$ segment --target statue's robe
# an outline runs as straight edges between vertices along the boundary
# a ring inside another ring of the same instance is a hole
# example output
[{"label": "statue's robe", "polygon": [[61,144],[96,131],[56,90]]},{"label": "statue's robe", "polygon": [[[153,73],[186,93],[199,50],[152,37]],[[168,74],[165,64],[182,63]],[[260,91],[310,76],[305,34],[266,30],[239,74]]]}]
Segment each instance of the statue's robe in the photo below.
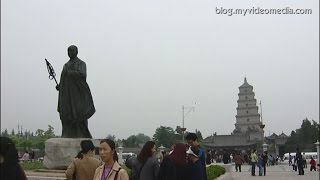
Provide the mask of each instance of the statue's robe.
[{"label": "statue's robe", "polygon": [[83,61],[78,58],[76,58],[68,61],[64,66],[61,74],[59,87],[58,110],[60,114],[60,118],[62,122],[62,137],[67,138],[92,138],[92,137],[88,129],[88,119],[95,113],[95,109],[90,89],[86,81],[86,65]]}]

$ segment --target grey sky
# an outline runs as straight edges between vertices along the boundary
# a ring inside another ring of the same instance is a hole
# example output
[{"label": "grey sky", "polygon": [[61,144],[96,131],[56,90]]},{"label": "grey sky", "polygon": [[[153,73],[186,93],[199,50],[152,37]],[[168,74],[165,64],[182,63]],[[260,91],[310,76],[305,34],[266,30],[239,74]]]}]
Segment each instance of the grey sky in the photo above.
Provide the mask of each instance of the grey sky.
[{"label": "grey sky", "polygon": [[[62,66],[68,60],[67,47],[73,43],[79,47],[79,58],[86,62],[88,75],[87,80],[92,93],[97,111],[89,121],[89,128],[94,138],[102,138],[112,133],[118,138],[126,138],[131,134],[144,133],[150,137],[160,125],[175,127],[182,124],[182,105],[192,106],[194,102],[200,102],[185,120],[185,127],[191,131],[200,130],[205,137],[215,132],[219,134],[230,134],[234,128],[239,87],[247,76],[248,83],[253,86],[257,101],[262,101],[263,117],[266,124],[266,134],[283,132],[287,134],[299,127],[304,117],[319,121],[319,0],[292,1],[280,0],[219,0],[166,0],[156,1],[148,0],[80,1],[71,0],[67,1],[59,0],[50,1],[36,0],[21,1],[15,0],[2,0],[1,5],[1,129],[16,130],[18,124],[33,131],[39,128],[46,129],[50,123],[55,129],[56,134],[61,135],[61,125],[57,109],[57,93],[54,82],[49,80],[44,58],[48,59],[54,67],[59,82]],[[216,7],[231,8],[312,8],[312,15],[226,15],[216,14]]]}]

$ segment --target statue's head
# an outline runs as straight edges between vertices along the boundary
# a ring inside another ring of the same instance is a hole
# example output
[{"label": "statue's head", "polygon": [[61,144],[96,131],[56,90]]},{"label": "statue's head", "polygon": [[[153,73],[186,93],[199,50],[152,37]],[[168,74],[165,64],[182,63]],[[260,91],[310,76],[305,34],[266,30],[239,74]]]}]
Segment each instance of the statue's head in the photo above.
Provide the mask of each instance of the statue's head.
[{"label": "statue's head", "polygon": [[77,57],[78,52],[78,48],[74,45],[72,45],[68,47],[68,55],[70,58],[71,59],[75,58],[76,57]]}]

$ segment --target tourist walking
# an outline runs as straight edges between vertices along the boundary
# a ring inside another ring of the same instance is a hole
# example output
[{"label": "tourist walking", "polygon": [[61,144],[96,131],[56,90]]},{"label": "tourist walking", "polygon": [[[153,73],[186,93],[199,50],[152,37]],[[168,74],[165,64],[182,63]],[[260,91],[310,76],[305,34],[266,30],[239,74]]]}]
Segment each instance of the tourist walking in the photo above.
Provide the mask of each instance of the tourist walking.
[{"label": "tourist walking", "polygon": [[262,161],[263,173],[265,177],[266,174],[266,165],[268,161],[268,155],[267,151],[264,151],[264,152],[261,157],[262,157]]},{"label": "tourist walking", "polygon": [[292,160],[293,158],[292,166],[294,171],[297,171],[297,165],[296,156],[293,156]]},{"label": "tourist walking", "polygon": [[316,162],[313,157],[311,157],[310,164],[311,165],[310,170],[311,172],[312,170],[316,171]]},{"label": "tourist walking", "polygon": [[299,174],[300,175],[304,175],[303,163],[303,159],[300,151],[298,147],[297,149],[295,162],[296,160],[298,168]]},{"label": "tourist walking", "polygon": [[137,160],[133,166],[132,171],[131,178],[129,179],[149,180],[156,180],[157,175],[159,170],[159,163],[156,157],[156,147],[155,142],[151,141],[147,141],[138,155]]},{"label": "tourist walking", "polygon": [[226,164],[230,163],[231,161],[231,159],[229,153],[228,154],[225,148],[223,151],[223,163]]},{"label": "tourist walking", "polygon": [[289,166],[293,165],[292,164],[292,157],[290,152],[289,154]]},{"label": "tourist walking", "polygon": [[19,159],[18,154],[16,147],[14,143],[10,138],[6,137],[0,137],[0,145],[1,143],[0,152],[0,179],[3,180],[27,180],[27,178],[24,171],[21,167],[19,163]]},{"label": "tourist walking", "polygon": [[256,150],[254,149],[251,154],[251,167],[252,165],[251,170],[251,175],[254,176],[255,176],[255,168],[258,161],[258,157],[256,153]]},{"label": "tourist walking", "polygon": [[93,179],[95,172],[95,170],[103,163],[94,157],[95,147],[92,142],[91,140],[82,140],[80,144],[81,150],[73,161],[68,167],[65,173],[66,175],[66,179],[69,180],[75,180],[73,179],[80,180],[84,180]]},{"label": "tourist walking", "polygon": [[240,153],[239,152],[235,155],[234,159],[236,172],[238,172],[238,169],[240,173],[241,171],[241,167],[244,162],[244,159],[242,158]]},{"label": "tourist walking", "polygon": [[259,154],[258,155],[258,159],[257,164],[259,171],[259,176],[262,176],[263,170],[262,164],[263,164],[262,156]]},{"label": "tourist walking", "polygon": [[187,178],[187,158],[186,149],[185,145],[181,143],[177,143],[174,147],[174,148],[170,155],[166,155],[163,160],[160,166],[159,172],[157,176],[157,180],[186,180]]},{"label": "tourist walking", "polygon": [[[187,142],[190,146],[199,150],[198,159],[199,157],[202,166],[203,174],[206,174],[206,168],[205,155],[205,151],[200,147],[197,135],[194,133],[190,133],[188,134],[187,134],[186,138]],[[207,176],[204,176],[204,179],[207,180]]]},{"label": "tourist walking", "polygon": [[118,159],[117,153],[115,150],[115,142],[109,139],[105,139],[100,142],[100,147],[99,151],[100,157],[104,164],[100,166],[96,169],[93,180],[129,180],[129,178],[126,170],[121,168],[121,167],[118,162],[117,163]]},{"label": "tourist walking", "polygon": [[211,152],[210,150],[207,150],[206,157],[206,164],[209,165],[212,163],[212,159]]},{"label": "tourist walking", "polygon": [[303,152],[302,156],[303,164],[303,168],[307,168],[307,164],[305,152]]}]

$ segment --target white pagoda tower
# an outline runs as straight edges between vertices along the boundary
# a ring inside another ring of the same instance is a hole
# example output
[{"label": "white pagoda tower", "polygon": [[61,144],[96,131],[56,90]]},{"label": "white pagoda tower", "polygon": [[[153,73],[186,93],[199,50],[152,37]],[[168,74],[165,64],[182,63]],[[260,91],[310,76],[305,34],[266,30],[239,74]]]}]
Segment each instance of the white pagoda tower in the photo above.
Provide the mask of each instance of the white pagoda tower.
[{"label": "white pagoda tower", "polygon": [[257,103],[255,98],[255,94],[253,91],[253,86],[249,85],[245,77],[243,84],[239,87],[239,92],[238,94],[239,98],[237,102],[238,103],[238,107],[236,108],[237,112],[236,118],[235,129],[232,133],[236,135],[239,134],[247,134],[249,139],[249,141],[261,141],[263,138],[263,129],[261,129],[262,122],[260,120],[260,115],[258,112],[258,108]]}]

